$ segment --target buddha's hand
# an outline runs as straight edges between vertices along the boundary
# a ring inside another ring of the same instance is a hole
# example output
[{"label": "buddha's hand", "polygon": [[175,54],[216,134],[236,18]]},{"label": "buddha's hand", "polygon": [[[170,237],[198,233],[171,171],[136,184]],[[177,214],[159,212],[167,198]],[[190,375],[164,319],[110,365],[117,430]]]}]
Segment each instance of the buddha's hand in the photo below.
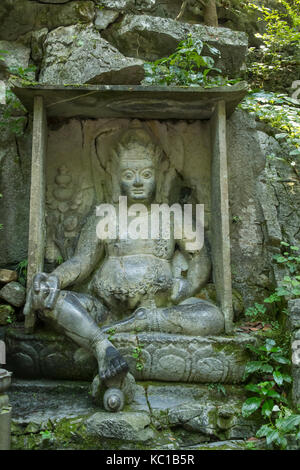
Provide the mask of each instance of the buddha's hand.
[{"label": "buddha's hand", "polygon": [[191,295],[191,286],[189,281],[183,278],[176,278],[174,280],[171,298],[172,302],[176,304],[185,299],[190,297]]},{"label": "buddha's hand", "polygon": [[60,291],[59,286],[59,280],[57,276],[53,274],[38,273],[34,276],[32,285],[28,294],[26,304],[24,310],[24,316],[31,311],[29,310],[42,310],[46,309],[50,310],[54,308],[57,299]]}]

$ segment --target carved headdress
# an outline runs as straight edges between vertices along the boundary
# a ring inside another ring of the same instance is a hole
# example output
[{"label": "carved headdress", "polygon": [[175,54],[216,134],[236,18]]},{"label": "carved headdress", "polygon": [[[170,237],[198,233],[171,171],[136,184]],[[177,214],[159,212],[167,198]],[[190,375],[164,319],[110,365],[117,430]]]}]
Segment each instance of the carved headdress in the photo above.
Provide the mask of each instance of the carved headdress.
[{"label": "carved headdress", "polygon": [[130,160],[139,160],[150,159],[153,163],[155,167],[157,167],[163,155],[163,151],[156,138],[140,121],[134,119],[129,128],[122,132],[120,139],[116,147],[112,150],[114,159],[115,157],[118,161],[121,158],[126,158],[127,152],[129,150],[133,150],[130,154]]}]

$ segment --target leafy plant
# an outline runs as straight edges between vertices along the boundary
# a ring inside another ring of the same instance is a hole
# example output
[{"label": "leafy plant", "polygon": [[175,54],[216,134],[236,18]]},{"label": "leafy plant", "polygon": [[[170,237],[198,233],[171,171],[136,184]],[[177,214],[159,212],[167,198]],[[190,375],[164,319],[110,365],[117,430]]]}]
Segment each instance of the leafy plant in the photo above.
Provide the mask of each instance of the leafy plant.
[{"label": "leafy plant", "polygon": [[6,105],[3,110],[0,121],[0,127],[4,128],[8,128],[11,132],[17,136],[23,135],[24,123],[26,119],[24,116],[14,116],[21,111],[22,112],[26,110],[21,103],[17,98],[14,93],[7,88],[6,91]]},{"label": "leafy plant", "polygon": [[248,65],[250,73],[250,77],[254,82],[256,86],[264,87],[270,82],[270,87],[280,89],[284,86],[283,73],[286,80],[291,82],[296,79],[297,54],[299,53],[300,35],[300,0],[278,0],[278,8],[269,8],[263,5],[258,5],[252,2],[248,2],[247,8],[256,11],[260,13],[259,21],[264,23],[265,32],[263,34],[257,33],[256,37],[261,40],[262,44],[259,49],[251,48],[248,61]]},{"label": "leafy plant", "polygon": [[13,316],[9,315],[6,317],[6,323],[10,325],[14,323],[14,321],[15,321]]},{"label": "leafy plant", "polygon": [[37,67],[33,65],[31,65],[27,67],[16,66],[12,66],[9,68],[9,72],[13,75],[18,77],[26,81],[28,81],[32,82],[32,76],[35,76],[36,71]]},{"label": "leafy plant", "polygon": [[298,441],[300,438],[300,414],[294,414],[293,411],[286,407],[282,406],[280,407],[276,406],[273,408],[273,412],[277,412],[278,416],[274,421],[264,425],[259,429],[257,433],[257,437],[265,437],[267,445],[274,444],[282,449],[286,449],[288,443],[287,438],[288,435],[294,435]]},{"label": "leafy plant", "polygon": [[262,304],[255,303],[253,307],[249,307],[245,312],[245,315],[251,319],[256,321],[258,320],[263,321],[267,321],[268,319],[267,308]]},{"label": "leafy plant", "polygon": [[57,266],[58,265],[59,265],[63,263],[63,261],[64,261],[62,256],[58,256],[56,259]]},{"label": "leafy plant", "polygon": [[133,358],[136,359],[136,369],[140,371],[143,370],[144,366],[144,361],[142,356],[143,346],[144,345],[140,344],[135,348],[134,349],[132,355]]},{"label": "leafy plant", "polygon": [[212,383],[208,385],[208,390],[212,391],[216,391],[218,393],[223,394],[221,395],[226,396],[226,389],[223,384],[217,383]]},{"label": "leafy plant", "polygon": [[[144,64],[145,72],[145,77],[144,84],[149,85],[164,85],[187,86],[191,87],[195,86],[212,87],[219,86],[232,83],[223,77],[221,70],[215,67],[215,57],[220,57],[220,51],[204,42],[199,38],[195,38],[190,34],[186,40],[180,42],[175,52],[168,57],[160,59],[154,62],[149,62]],[[205,49],[211,56],[205,55],[201,55]],[[212,71],[214,74],[212,77]]]},{"label": "leafy plant", "polygon": [[42,438],[42,440],[51,439],[53,437],[53,433],[51,431],[47,430],[43,431],[41,431],[40,434]]},{"label": "leafy plant", "polygon": [[245,371],[245,378],[250,376],[257,382],[246,384],[245,389],[253,395],[244,402],[242,408],[242,415],[247,418],[255,412],[260,411],[263,418],[269,422],[261,426],[256,435],[258,438],[265,437],[268,445],[273,444],[283,449],[287,447],[287,441],[286,436],[289,434],[297,434],[297,440],[300,436],[300,415],[296,414],[286,406],[287,404],[286,392],[284,389],[285,383],[290,384],[292,380],[291,376],[283,371],[283,368],[290,364],[290,360],[285,356],[283,348],[277,345],[273,339],[267,338],[264,345],[257,347],[250,345],[247,347],[256,355],[257,360],[248,362]]},{"label": "leafy plant", "polygon": [[28,263],[28,259],[25,259],[18,263],[18,264],[16,269],[18,273],[18,281],[24,286],[26,286],[27,272]]},{"label": "leafy plant", "polygon": [[274,255],[273,258],[277,263],[287,266],[288,269],[291,274],[299,273],[300,269],[300,248],[297,246],[293,246],[286,242],[282,241],[281,240],[281,245],[284,249],[284,252],[282,254]]},{"label": "leafy plant", "polygon": [[258,120],[265,122],[271,126],[274,130],[274,136],[283,147],[284,142],[287,147],[287,151],[289,155],[288,162],[294,169],[296,165],[295,158],[300,156],[300,109],[297,101],[287,95],[277,93],[253,90],[247,96],[239,106],[240,108],[249,112],[253,112]]},{"label": "leafy plant", "polygon": [[114,328],[110,328],[107,332],[109,334],[108,339],[110,341],[114,340],[113,339],[114,334],[115,336],[116,330]]}]

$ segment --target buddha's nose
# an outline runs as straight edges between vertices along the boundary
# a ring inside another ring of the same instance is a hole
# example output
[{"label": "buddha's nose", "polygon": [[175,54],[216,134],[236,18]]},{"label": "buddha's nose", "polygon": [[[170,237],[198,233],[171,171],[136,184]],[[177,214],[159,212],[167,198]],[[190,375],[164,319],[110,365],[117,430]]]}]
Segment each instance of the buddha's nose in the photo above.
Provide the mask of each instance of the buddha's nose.
[{"label": "buddha's nose", "polygon": [[134,186],[142,186],[142,182],[139,174],[136,174],[135,177],[134,182]]}]

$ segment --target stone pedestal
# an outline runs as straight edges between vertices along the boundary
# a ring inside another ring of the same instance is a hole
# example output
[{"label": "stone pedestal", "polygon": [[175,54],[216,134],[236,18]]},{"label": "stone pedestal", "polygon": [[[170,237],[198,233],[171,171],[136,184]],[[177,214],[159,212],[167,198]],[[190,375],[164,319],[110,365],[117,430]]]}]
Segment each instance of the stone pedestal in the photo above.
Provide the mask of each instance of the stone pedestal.
[{"label": "stone pedestal", "polygon": [[[112,336],[111,340],[121,353],[129,365],[130,371],[136,380],[160,380],[174,382],[197,383],[224,383],[233,384],[242,383],[245,365],[249,358],[249,354],[246,347],[249,343],[254,343],[255,339],[245,334],[237,334],[233,336],[201,337],[151,333],[134,335],[134,334],[121,333]],[[96,360],[84,350],[57,333],[43,330],[27,336],[22,329],[10,329],[6,335],[7,351],[7,359],[9,367],[18,377],[33,378],[45,378],[75,380],[92,380],[97,372]]]}]

